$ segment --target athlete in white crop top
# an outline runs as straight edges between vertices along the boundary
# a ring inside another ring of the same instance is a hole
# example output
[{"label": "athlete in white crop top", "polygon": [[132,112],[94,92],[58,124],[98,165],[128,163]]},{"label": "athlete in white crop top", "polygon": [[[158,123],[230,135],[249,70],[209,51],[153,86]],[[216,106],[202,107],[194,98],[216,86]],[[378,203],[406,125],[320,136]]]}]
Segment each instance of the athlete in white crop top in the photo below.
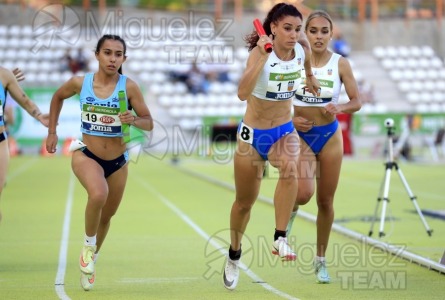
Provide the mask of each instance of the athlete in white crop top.
[{"label": "athlete in white crop top", "polygon": [[[79,145],[72,154],[72,170],[88,193],[88,199],[85,212],[85,238],[79,261],[81,276],[80,282],[83,289],[88,290],[92,289],[96,277],[95,264],[98,252],[109,230],[111,218],[116,212],[122,199],[128,174],[128,152],[120,132],[122,124],[128,124],[147,131],[152,130],[153,126],[153,120],[139,88],[133,80],[121,75],[121,67],[126,58],[126,45],[123,39],[115,35],[104,35],[97,43],[95,55],[99,63],[98,71],[84,76],[75,76],[61,86],[52,97],[50,108],[50,119],[46,146],[49,153],[54,153],[58,141],[56,130],[60,112],[64,101],[76,94],[80,94],[82,129],[83,142],[77,140],[75,145]],[[125,91],[128,102],[126,106],[134,108],[135,116],[128,109],[120,114],[120,102],[117,95],[120,90]]]},{"label": "athlete in white crop top", "polygon": [[[302,14],[291,4],[279,3],[270,10],[263,24],[266,34],[260,37],[255,32],[246,37],[250,52],[245,70],[239,82],[238,95],[242,101],[247,101],[247,108],[239,129],[237,147],[234,158],[236,196],[230,213],[230,247],[224,270],[223,281],[225,287],[232,290],[236,287],[239,276],[238,266],[241,253],[241,240],[248,223],[251,209],[258,195],[266,159],[278,170],[280,174],[276,189],[274,202],[275,208],[275,225],[270,234],[274,233],[272,253],[280,256],[281,260],[296,260],[296,254],[288,244],[286,237],[286,228],[298,190],[297,167],[299,148],[299,140],[291,120],[292,99],[299,84],[303,67],[310,73],[310,52],[303,51],[298,42],[302,25]],[[273,52],[269,54],[263,49],[266,43],[273,43]],[[312,83],[318,88],[316,80]]]},{"label": "athlete in white crop top", "polygon": [[284,101],[293,97],[300,84],[302,76],[302,69],[305,59],[305,55],[303,47],[297,43],[294,48],[294,57],[288,61],[282,61],[273,50],[269,56],[258,78],[255,86],[252,92],[252,95],[259,99],[274,101]]},{"label": "athlete in white crop top", "polygon": [[[304,79],[297,92],[294,102],[294,124],[299,134],[301,143],[300,158],[302,169],[306,166],[312,170],[299,170],[300,174],[314,174],[303,178],[299,178],[298,189],[294,210],[287,228],[289,234],[299,205],[306,204],[314,194],[315,178],[317,179],[317,203],[318,207],[317,226],[317,251],[314,265],[317,283],[330,283],[330,278],[326,268],[325,254],[334,217],[333,201],[339,178],[343,152],[343,147],[341,130],[335,116],[340,113],[352,113],[360,109],[361,105],[358,89],[349,63],[345,58],[333,53],[327,48],[332,35],[333,24],[329,15],[322,11],[315,11],[308,16],[305,27],[305,32],[308,38],[312,51],[312,56],[311,60],[313,73],[320,82],[320,90],[317,96],[309,94],[304,85]],[[349,98],[349,103],[339,104],[338,99],[342,83]],[[322,176],[316,177],[317,173]]]},{"label": "athlete in white crop top", "polygon": [[339,98],[342,82],[339,75],[339,61],[341,56],[333,52],[328,62],[323,67],[313,67],[312,70],[314,75],[318,80],[320,84],[320,89],[316,95],[314,95],[306,91],[305,83],[306,77],[303,75],[301,83],[296,92],[296,95],[293,102],[295,106],[318,107],[325,107],[328,103],[337,104]]}]

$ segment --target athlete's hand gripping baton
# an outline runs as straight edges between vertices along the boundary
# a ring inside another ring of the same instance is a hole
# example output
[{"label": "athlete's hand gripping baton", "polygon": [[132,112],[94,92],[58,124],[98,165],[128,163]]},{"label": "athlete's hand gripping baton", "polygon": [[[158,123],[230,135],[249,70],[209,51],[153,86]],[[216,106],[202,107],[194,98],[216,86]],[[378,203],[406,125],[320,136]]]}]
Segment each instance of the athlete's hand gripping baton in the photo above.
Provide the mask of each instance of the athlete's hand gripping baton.
[{"label": "athlete's hand gripping baton", "polygon": [[[255,19],[253,22],[255,29],[259,36],[266,35],[265,31],[259,19]],[[268,43],[264,45],[264,48],[267,53],[271,53],[272,51],[272,44],[270,43]]]}]

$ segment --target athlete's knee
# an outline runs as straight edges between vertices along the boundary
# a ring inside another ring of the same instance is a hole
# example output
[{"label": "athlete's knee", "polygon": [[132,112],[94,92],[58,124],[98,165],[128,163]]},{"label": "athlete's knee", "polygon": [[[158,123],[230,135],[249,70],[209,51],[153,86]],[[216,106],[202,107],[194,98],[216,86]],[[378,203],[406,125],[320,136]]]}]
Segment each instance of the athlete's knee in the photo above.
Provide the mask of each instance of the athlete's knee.
[{"label": "athlete's knee", "polygon": [[233,208],[235,210],[240,213],[246,213],[250,212],[252,208],[254,203],[254,199],[243,198],[237,197],[234,203]]},{"label": "athlete's knee", "polygon": [[107,191],[102,189],[98,189],[98,190],[91,191],[89,194],[89,202],[94,203],[92,204],[96,205],[100,207],[103,207],[105,204],[108,196],[108,192]]},{"label": "athlete's knee", "polygon": [[304,191],[299,190],[298,192],[297,199],[296,203],[299,205],[304,205],[308,203],[312,197],[313,196],[313,192],[308,190]]},{"label": "athlete's knee", "polygon": [[318,204],[318,210],[322,212],[333,212],[334,208],[333,203],[333,199],[334,198],[330,197],[327,199],[323,199],[323,201],[318,201],[317,206]]}]

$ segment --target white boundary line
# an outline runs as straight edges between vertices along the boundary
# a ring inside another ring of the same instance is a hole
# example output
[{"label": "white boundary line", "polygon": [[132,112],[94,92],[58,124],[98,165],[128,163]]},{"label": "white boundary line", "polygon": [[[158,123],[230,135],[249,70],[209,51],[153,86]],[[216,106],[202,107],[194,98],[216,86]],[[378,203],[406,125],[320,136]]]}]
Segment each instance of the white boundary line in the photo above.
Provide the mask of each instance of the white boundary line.
[{"label": "white boundary line", "polygon": [[[445,274],[445,265],[433,261],[408,251],[404,247],[400,247],[374,239],[334,223],[332,227],[332,230],[353,239],[380,249],[399,257],[407,260],[413,263],[414,262],[429,269],[437,270],[440,273]],[[235,190],[235,186],[225,182],[197,172],[178,166],[176,168],[183,172],[203,180],[230,190]],[[314,223],[316,222],[316,216],[306,212],[299,210],[298,215],[305,219]],[[260,195],[259,195],[257,200],[273,205],[273,199]]]},{"label": "white boundary line", "polygon": [[[186,223],[195,230],[196,234],[197,233],[207,241],[214,247],[220,251],[223,255],[227,255],[227,251],[221,250],[224,248],[213,239],[191,219],[177,207],[169,200],[160,193],[152,186],[138,177],[134,177],[140,184],[153,194],[157,196],[162,202],[176,214]],[[262,279],[252,271],[244,264],[240,261],[240,268],[254,281],[259,283],[262,287],[271,292],[283,298],[291,300],[299,300],[299,299],[285,293],[264,282],[264,280]]]},{"label": "white boundary line", "polygon": [[60,300],[70,300],[70,297],[66,293],[64,289],[64,281],[66,270],[68,247],[70,226],[71,214],[73,201],[75,182],[74,172],[71,172],[69,181],[65,212],[63,226],[62,235],[59,253],[59,257],[58,268],[55,281],[55,290]]}]

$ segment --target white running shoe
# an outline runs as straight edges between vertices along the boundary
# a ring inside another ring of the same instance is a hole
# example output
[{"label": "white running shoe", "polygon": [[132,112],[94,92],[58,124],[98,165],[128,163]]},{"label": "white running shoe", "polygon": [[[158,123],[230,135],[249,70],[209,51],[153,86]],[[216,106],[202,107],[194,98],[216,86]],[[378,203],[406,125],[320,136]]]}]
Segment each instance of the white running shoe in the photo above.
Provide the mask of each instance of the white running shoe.
[{"label": "white running shoe", "polygon": [[79,261],[80,268],[81,272],[85,273],[86,274],[93,274],[94,272],[94,254],[96,250],[96,246],[83,246]]},{"label": "white running shoe", "polygon": [[223,283],[225,287],[226,288],[230,290],[234,290],[236,287],[238,283],[239,277],[239,260],[231,260],[228,256],[227,258],[223,275]]},{"label": "white running shoe", "polygon": [[282,260],[285,261],[292,261],[296,260],[296,255],[290,247],[287,241],[287,238],[283,237],[279,237],[273,244],[272,253],[275,255],[279,255]]},{"label": "white running shoe", "polygon": [[81,273],[80,281],[82,288],[86,291],[88,291],[92,289],[94,285],[95,281],[96,272],[95,271],[91,274],[86,274],[82,272]]},{"label": "white running shoe", "polygon": [[316,277],[316,282],[319,283],[326,284],[330,283],[331,278],[330,277],[327,270],[325,261],[321,262],[314,261],[314,265]]}]

